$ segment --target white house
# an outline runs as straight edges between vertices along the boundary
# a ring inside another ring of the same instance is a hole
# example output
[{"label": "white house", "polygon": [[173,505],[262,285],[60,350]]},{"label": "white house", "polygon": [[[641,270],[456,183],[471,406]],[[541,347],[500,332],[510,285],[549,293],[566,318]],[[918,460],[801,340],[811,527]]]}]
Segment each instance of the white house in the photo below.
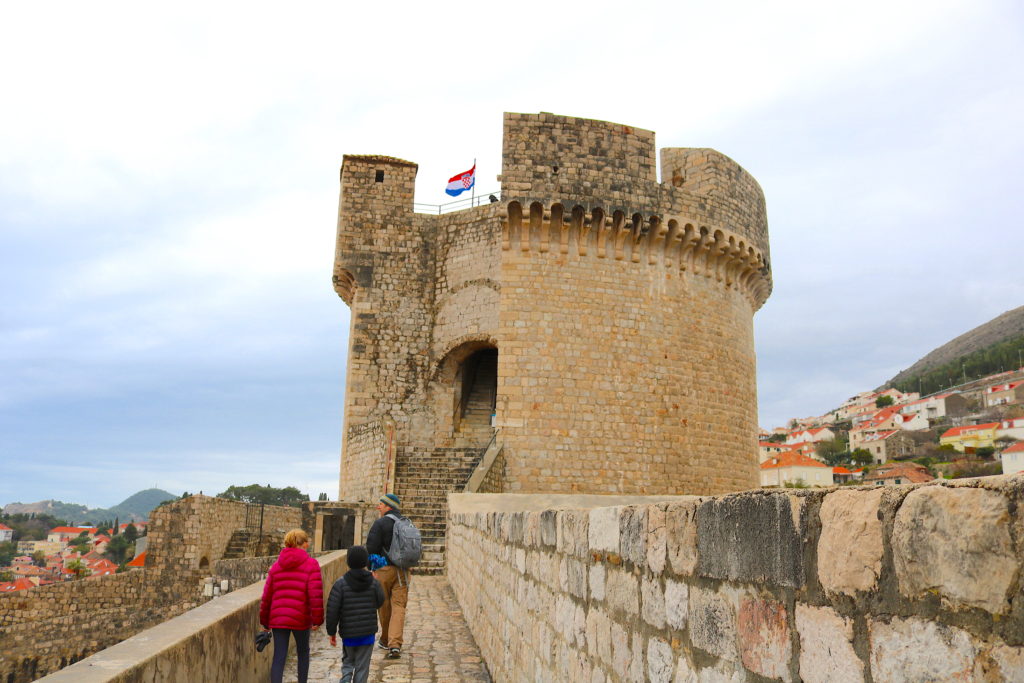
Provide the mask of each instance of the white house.
[{"label": "white house", "polygon": [[795,483],[800,482],[808,486],[833,486],[833,472],[831,467],[799,453],[785,453],[772,457],[760,465],[761,487],[781,487],[788,483]]},{"label": "white house", "polygon": [[12,542],[13,536],[13,530],[0,522],[0,543],[8,542]]},{"label": "white house", "polygon": [[1000,456],[1002,463],[1002,470],[1003,474],[1013,474],[1024,471],[1024,442],[1018,442],[1003,450]]}]

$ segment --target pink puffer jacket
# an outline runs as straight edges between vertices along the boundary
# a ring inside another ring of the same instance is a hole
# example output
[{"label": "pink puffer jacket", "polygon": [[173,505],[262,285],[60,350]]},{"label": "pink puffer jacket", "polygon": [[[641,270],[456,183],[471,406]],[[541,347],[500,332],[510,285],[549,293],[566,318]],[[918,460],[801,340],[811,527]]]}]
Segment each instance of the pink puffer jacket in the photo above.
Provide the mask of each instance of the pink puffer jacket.
[{"label": "pink puffer jacket", "polygon": [[260,623],[265,628],[282,628],[296,630],[304,630],[322,624],[324,618],[322,578],[319,563],[303,549],[285,547],[281,552],[278,559],[270,568],[263,592],[260,607]]}]

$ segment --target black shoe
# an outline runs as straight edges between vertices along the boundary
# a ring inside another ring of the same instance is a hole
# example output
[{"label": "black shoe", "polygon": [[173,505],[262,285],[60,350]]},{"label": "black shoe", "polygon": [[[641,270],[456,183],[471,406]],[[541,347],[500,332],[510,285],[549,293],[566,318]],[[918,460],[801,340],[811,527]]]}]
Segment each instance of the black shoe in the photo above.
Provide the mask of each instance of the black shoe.
[{"label": "black shoe", "polygon": [[384,650],[388,650],[389,648],[387,644],[382,640],[378,640],[377,643],[377,647]]},{"label": "black shoe", "polygon": [[399,648],[390,648],[385,658],[392,659],[397,659],[401,657],[401,652]]}]

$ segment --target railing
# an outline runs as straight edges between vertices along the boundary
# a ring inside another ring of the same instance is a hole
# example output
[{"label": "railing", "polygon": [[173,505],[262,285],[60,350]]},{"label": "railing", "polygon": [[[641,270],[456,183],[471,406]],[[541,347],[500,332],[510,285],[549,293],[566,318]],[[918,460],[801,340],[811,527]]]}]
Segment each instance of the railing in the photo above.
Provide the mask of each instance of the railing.
[{"label": "railing", "polygon": [[468,493],[476,493],[484,482],[494,463],[503,448],[503,443],[499,443],[497,439],[500,429],[495,429],[491,438],[479,463],[471,475],[464,488],[463,492]]},{"label": "railing", "polygon": [[413,203],[414,212],[435,214],[439,215],[445,213],[471,208],[485,204],[498,202],[501,197],[500,189],[492,192],[441,204]]},{"label": "railing", "polygon": [[262,535],[264,516],[264,504],[248,504],[246,510],[246,515],[245,526],[248,531],[254,531]]}]

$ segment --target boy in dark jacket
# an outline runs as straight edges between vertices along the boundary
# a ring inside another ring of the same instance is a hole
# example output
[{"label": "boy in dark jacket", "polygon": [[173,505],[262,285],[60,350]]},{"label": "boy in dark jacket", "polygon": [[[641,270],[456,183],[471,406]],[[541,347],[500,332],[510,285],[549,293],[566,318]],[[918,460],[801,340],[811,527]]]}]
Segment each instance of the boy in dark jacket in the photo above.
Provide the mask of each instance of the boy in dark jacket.
[{"label": "boy in dark jacket", "polygon": [[364,546],[354,546],[347,552],[347,560],[350,570],[332,586],[328,601],[326,616],[326,629],[331,645],[336,646],[336,632],[340,633],[343,643],[343,655],[341,683],[367,683],[373,646],[378,626],[377,611],[386,599],[381,585],[366,568],[369,554]]}]

